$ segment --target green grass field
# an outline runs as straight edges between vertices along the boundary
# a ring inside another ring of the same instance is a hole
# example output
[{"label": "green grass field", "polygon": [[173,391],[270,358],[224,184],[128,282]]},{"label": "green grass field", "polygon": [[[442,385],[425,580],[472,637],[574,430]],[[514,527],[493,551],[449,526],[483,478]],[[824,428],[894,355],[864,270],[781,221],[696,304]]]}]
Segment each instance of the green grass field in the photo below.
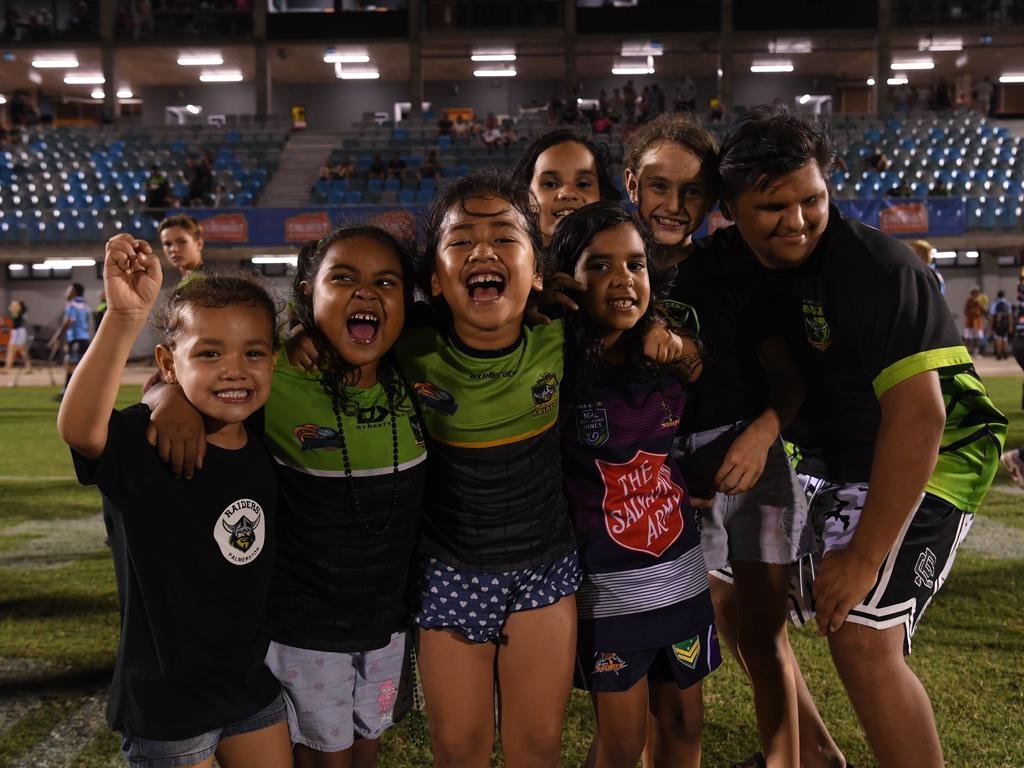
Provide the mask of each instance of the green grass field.
[{"label": "green grass field", "polygon": [[[73,746],[73,752],[34,764],[90,767],[120,765],[117,736],[108,732],[89,697],[102,690],[110,675],[118,637],[117,603],[112,564],[103,540],[99,498],[95,489],[80,487],[74,479],[69,454],[56,433],[54,389],[7,389],[0,391],[0,567],[0,768],[25,764],[54,746],[54,729]],[[911,663],[931,693],[948,766],[1021,768],[1024,764],[1024,565],[1019,550],[1009,559],[962,551],[950,578],[916,634]],[[705,685],[704,765],[726,766],[758,749],[749,689],[732,660],[728,658]],[[808,630],[793,632],[793,643],[810,686],[838,743],[858,766],[872,765],[872,759],[827,654],[826,643]],[[415,714],[384,737],[383,766],[429,766],[429,738],[424,720]],[[1010,540],[1024,528],[1024,495],[1014,493],[1002,472],[980,515],[993,523],[988,535]],[[563,765],[580,765],[593,728],[589,700],[574,693],[565,725]],[[1020,378],[990,379],[992,395],[1011,419],[1010,445],[1024,444],[1024,417],[1020,405]],[[126,405],[138,399],[139,387],[125,387],[118,405]]]}]

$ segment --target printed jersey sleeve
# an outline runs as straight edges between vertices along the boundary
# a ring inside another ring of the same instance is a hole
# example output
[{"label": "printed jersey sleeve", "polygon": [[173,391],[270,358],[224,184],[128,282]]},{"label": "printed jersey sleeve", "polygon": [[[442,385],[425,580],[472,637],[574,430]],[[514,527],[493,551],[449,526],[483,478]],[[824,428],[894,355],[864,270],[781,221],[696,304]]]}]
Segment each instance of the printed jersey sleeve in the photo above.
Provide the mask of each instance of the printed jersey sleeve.
[{"label": "printed jersey sleeve", "polygon": [[145,431],[148,424],[150,412],[147,406],[139,404],[121,411],[113,410],[109,419],[107,443],[101,455],[95,459],[88,459],[72,449],[71,453],[78,481],[84,485],[96,485],[103,493],[120,506],[120,502],[145,485],[144,466],[152,456],[153,448],[145,441]]},{"label": "printed jersey sleeve", "polygon": [[932,280],[924,270],[900,264],[889,267],[870,285],[863,285],[861,291],[851,290],[848,294],[852,302],[848,309],[860,321],[853,324],[860,353],[870,375],[875,396],[879,398],[892,387],[913,376],[926,371],[951,368],[967,368],[972,364],[943,298]]}]

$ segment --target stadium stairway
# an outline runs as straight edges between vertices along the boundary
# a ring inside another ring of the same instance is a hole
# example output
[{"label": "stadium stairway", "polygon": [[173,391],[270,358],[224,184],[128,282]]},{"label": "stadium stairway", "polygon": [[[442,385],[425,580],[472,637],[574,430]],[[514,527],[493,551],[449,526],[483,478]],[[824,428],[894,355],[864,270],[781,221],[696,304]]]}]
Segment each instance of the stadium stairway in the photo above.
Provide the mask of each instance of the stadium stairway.
[{"label": "stadium stairway", "polygon": [[310,186],[318,177],[319,170],[325,163],[332,149],[342,142],[337,132],[315,132],[305,131],[292,135],[289,142],[282,152],[279,168],[269,182],[266,190],[259,200],[259,207],[299,207],[309,205]]}]

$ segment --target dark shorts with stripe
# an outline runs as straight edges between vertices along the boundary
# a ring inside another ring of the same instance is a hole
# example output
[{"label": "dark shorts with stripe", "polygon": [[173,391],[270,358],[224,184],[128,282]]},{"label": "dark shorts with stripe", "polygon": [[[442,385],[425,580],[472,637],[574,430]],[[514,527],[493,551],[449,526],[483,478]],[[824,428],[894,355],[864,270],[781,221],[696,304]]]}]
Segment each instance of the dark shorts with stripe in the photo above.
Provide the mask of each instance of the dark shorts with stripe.
[{"label": "dark shorts with stripe", "polygon": [[716,628],[711,624],[695,630],[693,634],[671,645],[635,651],[620,651],[588,647],[584,641],[578,643],[574,682],[574,687],[593,692],[619,692],[628,690],[645,676],[651,682],[674,683],[681,689],[686,689],[699,682],[721,664],[721,655]]}]

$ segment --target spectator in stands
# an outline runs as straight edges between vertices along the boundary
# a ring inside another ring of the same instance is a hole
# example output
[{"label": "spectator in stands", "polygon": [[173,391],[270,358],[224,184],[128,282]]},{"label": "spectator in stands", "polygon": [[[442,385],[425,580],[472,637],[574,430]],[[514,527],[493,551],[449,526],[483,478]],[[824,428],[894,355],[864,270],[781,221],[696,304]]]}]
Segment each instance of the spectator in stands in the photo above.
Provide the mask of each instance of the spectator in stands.
[{"label": "spectator in stands", "polygon": [[368,170],[367,177],[369,179],[385,179],[387,175],[387,167],[379,152],[374,154],[371,164]]},{"label": "spectator in stands", "polygon": [[492,150],[497,147],[504,146],[502,131],[496,124],[493,128],[486,129],[480,134],[481,142],[487,147]]},{"label": "spectator in stands", "polygon": [[619,89],[615,88],[608,102],[608,117],[615,122],[622,120],[624,112],[624,100]]},{"label": "spectator in stands", "polygon": [[629,80],[623,88],[622,94],[624,105],[623,104],[625,123],[634,123],[636,116],[636,108],[637,94],[632,80]]},{"label": "spectator in stands", "polygon": [[914,90],[914,108],[918,111],[925,111],[934,107],[933,103],[934,99],[932,89],[930,85],[923,83],[917,86]]},{"label": "spectator in stands", "polygon": [[709,121],[712,124],[721,124],[724,120],[725,112],[721,101],[717,98],[713,98],[710,100]]},{"label": "spectator in stands", "polygon": [[190,157],[187,162],[188,194],[188,206],[193,207],[203,207],[209,204],[208,190],[212,181],[212,174],[206,163],[201,159],[197,160]]},{"label": "spectator in stands", "polygon": [[864,157],[864,170],[881,172],[888,169],[890,165],[890,160],[880,148],[875,148],[872,153]]},{"label": "spectator in stands", "polygon": [[602,88],[599,93],[598,102],[598,116],[602,117],[606,117],[608,112],[608,101],[606,91]]},{"label": "spectator in stands", "polygon": [[218,208],[230,206],[230,197],[226,185],[220,183],[217,187],[214,197],[214,207]]},{"label": "spectator in stands", "polygon": [[983,115],[988,116],[991,110],[991,102],[996,88],[989,77],[986,77],[975,86],[975,95],[976,99],[975,104],[977,110]]},{"label": "spectator in stands", "polygon": [[144,184],[146,200],[146,206],[150,215],[157,219],[163,218],[161,210],[169,207],[170,187],[167,177],[157,165],[152,165]]},{"label": "spectator in stands", "polygon": [[952,193],[943,179],[937,179],[927,195],[930,197],[949,197]]},{"label": "spectator in stands", "polygon": [[392,178],[401,179],[404,177],[407,166],[405,162],[398,151],[395,151],[391,159],[387,164],[388,176]]},{"label": "spectator in stands", "polygon": [[679,79],[674,88],[673,95],[674,107],[675,111],[688,111],[693,112],[696,108],[696,97],[697,91],[696,86],[692,78],[688,75]]},{"label": "spectator in stands", "polygon": [[347,179],[353,177],[356,172],[356,166],[351,156],[345,156],[338,164],[332,173],[333,178],[340,179]]},{"label": "spectator in stands", "polygon": [[934,248],[927,240],[919,239],[910,242],[908,244],[914,252],[931,271],[937,280],[940,291],[944,296],[945,293],[945,285],[944,278],[938,270],[933,258]]},{"label": "spectator in stands", "polygon": [[648,119],[653,119],[666,112],[666,100],[664,92],[660,88],[657,81],[650,86],[648,96],[650,100],[650,105],[647,111]]},{"label": "spectator in stands", "polygon": [[555,93],[551,98],[548,105],[548,118],[550,123],[558,123],[562,121],[565,105],[560,97]]},{"label": "spectator in stands", "polygon": [[487,115],[483,125],[484,131],[492,130],[499,127],[499,123],[496,116],[493,112],[489,112]]},{"label": "spectator in stands", "polygon": [[612,127],[612,123],[608,116],[599,114],[594,119],[591,126],[594,134],[610,134]]},{"label": "spectator in stands", "polygon": [[459,115],[453,125],[452,134],[455,139],[463,139],[467,137],[470,132],[471,126],[469,122],[464,119],[462,115]]},{"label": "spectator in stands", "polygon": [[978,354],[984,331],[984,325],[985,311],[980,300],[981,290],[979,286],[973,286],[965,302],[963,313],[964,326],[963,337],[966,348],[972,356]]},{"label": "spectator in stands", "polygon": [[[443,113],[441,118],[438,122],[438,136],[451,136],[454,125],[447,113]],[[461,117],[459,119],[461,122]]]},{"label": "spectator in stands", "polygon": [[950,85],[945,78],[941,78],[935,90],[934,99],[934,108],[938,111],[945,111],[950,109],[952,105],[952,97]]},{"label": "spectator in stands", "polygon": [[418,168],[418,179],[432,178],[439,183],[440,181],[442,167],[436,151],[437,150],[431,149],[424,160]]},{"label": "spectator in stands", "polygon": [[651,104],[649,87],[645,85],[642,89],[637,104],[637,119],[640,124],[645,123],[649,121]]}]

